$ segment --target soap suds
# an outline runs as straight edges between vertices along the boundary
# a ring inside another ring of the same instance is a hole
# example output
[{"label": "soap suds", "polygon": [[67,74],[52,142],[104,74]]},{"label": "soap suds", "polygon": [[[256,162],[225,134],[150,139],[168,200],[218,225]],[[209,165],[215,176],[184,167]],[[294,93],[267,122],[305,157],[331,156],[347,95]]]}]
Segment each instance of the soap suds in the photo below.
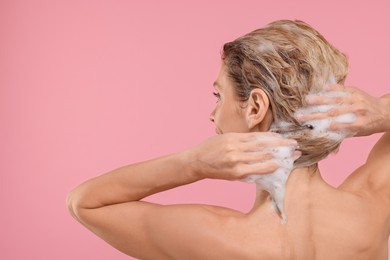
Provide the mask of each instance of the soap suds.
[{"label": "soap suds", "polygon": [[[290,147],[277,147],[267,150],[271,152],[278,162],[280,167],[274,173],[259,175],[250,175],[243,181],[256,183],[257,189],[267,191],[270,195],[272,200],[272,204],[276,212],[279,212],[282,219],[282,223],[286,223],[286,215],[284,211],[284,206],[285,188],[287,180],[291,172],[294,168],[294,160],[297,159],[293,157],[294,148]],[[342,142],[341,141],[345,138],[354,134],[348,131],[330,131],[329,128],[332,122],[343,123],[352,123],[356,121],[356,115],[352,113],[348,113],[335,117],[309,121],[305,122],[305,125],[309,125],[313,127],[303,128],[301,127],[298,131],[290,130],[297,126],[292,123],[280,120],[272,125],[270,132],[274,129],[286,130],[285,134],[281,134],[286,137],[291,137],[291,133],[295,135],[305,132],[305,135],[310,134],[312,139],[323,137]],[[298,109],[294,115],[302,114],[304,115],[316,113],[324,113],[330,110],[340,108],[344,105],[336,104],[331,104],[329,105],[322,105],[310,106]],[[308,97],[312,96],[323,97],[338,97],[350,95],[349,93],[340,91],[322,91],[317,93],[309,93]],[[332,74],[327,82],[327,85],[335,84],[336,82]],[[303,164],[298,167],[308,166]]]},{"label": "soap suds", "polygon": [[[347,131],[333,131],[329,130],[330,126],[333,122],[342,123],[352,123],[356,121],[356,117],[353,113],[349,113],[333,117],[308,121],[305,122],[305,124],[309,124],[313,126],[313,130],[309,132],[312,136],[312,138],[323,137],[331,139],[337,141],[341,141],[345,138],[353,135],[354,133]],[[325,113],[331,110],[336,109],[340,109],[346,106],[343,104],[330,104],[328,105],[317,105],[305,107],[299,109],[295,112],[295,116],[303,115],[307,115],[317,113]],[[329,98],[347,96],[350,94],[342,91],[322,91],[317,93],[309,93],[307,97],[309,99],[312,97],[331,97]]]},{"label": "soap suds", "polygon": [[272,204],[275,211],[279,212],[283,223],[287,222],[286,221],[286,215],[284,211],[285,184],[291,171],[292,171],[295,158],[294,158],[293,154],[295,150],[293,147],[288,146],[284,146],[280,147],[275,147],[264,150],[271,153],[277,161],[280,167],[275,171],[273,173],[260,175],[251,175],[244,179],[245,182],[256,183],[258,189],[267,191],[270,195],[272,199]]}]

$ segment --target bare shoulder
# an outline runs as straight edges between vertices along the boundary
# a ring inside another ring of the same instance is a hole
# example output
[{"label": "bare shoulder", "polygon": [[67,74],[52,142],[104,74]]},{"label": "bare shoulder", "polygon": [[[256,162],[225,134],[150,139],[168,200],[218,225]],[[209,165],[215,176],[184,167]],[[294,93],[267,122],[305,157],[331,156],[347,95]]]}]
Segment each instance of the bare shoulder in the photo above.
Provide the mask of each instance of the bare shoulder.
[{"label": "bare shoulder", "polygon": [[148,216],[148,225],[150,229],[152,243],[158,245],[165,255],[170,259],[245,259],[245,237],[239,238],[247,233],[238,227],[246,228],[241,224],[245,222],[245,214],[231,209],[216,206],[191,204],[189,205],[176,205],[162,206],[158,208]]},{"label": "bare shoulder", "polygon": [[390,134],[388,131],[379,139],[372,149],[365,163],[351,174],[340,187],[340,189],[356,192],[356,193],[368,195],[373,197],[377,200],[383,201],[383,203],[390,204]]},{"label": "bare shoulder", "polygon": [[339,188],[339,189],[353,194],[357,197],[354,201],[358,202],[360,213],[356,215],[360,218],[365,218],[365,223],[370,223],[372,227],[370,231],[373,231],[375,227],[379,228],[377,233],[383,233],[383,230],[387,230],[388,235],[390,232],[390,153],[390,134],[388,131],[379,139],[372,149],[365,163],[351,174]]}]

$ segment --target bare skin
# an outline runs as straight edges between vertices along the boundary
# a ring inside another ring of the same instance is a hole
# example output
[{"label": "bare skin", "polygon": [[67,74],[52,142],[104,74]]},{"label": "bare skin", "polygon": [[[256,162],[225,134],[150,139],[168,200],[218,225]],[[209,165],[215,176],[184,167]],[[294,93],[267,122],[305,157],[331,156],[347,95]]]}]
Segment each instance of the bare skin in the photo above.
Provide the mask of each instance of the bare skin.
[{"label": "bare skin", "polygon": [[[387,245],[390,232],[390,166],[390,96],[374,98],[357,89],[337,86],[332,87],[351,91],[352,95],[331,100],[309,100],[313,104],[319,104],[336,102],[356,104],[349,109],[302,117],[302,121],[321,117],[334,116],[352,111],[359,117],[355,123],[347,125],[332,125],[333,128],[353,129],[356,135],[368,135],[379,132],[386,132],[372,150],[366,162],[349,176],[339,188],[333,188],[324,181],[318,169],[309,167],[295,169],[287,180],[285,206],[287,223],[282,225],[280,219],[271,207],[269,196],[266,192],[258,192],[252,211],[245,213],[226,208],[204,205],[170,205],[164,206],[140,201],[149,195],[207,178],[238,180],[249,174],[262,174],[272,172],[278,167],[270,154],[263,149],[270,146],[297,146],[294,141],[284,139],[277,134],[260,132],[270,126],[267,97],[260,90],[253,93],[245,108],[231,105],[236,103],[226,74],[222,68],[216,84],[218,103],[211,116],[219,134],[188,150],[142,163],[125,166],[85,182],[71,192],[68,197],[68,206],[71,213],[77,220],[117,249],[129,255],[142,259],[325,259],[387,259]],[[272,141],[263,140],[261,136],[272,137]],[[298,151],[290,156],[300,156]]]}]

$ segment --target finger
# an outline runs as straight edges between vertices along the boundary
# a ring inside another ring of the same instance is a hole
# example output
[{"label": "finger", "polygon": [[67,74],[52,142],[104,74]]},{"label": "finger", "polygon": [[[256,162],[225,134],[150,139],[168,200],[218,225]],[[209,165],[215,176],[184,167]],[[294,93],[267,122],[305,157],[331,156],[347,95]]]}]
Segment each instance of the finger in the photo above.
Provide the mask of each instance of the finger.
[{"label": "finger", "polygon": [[293,139],[289,139],[285,138],[286,139],[279,139],[281,140],[277,142],[261,143],[254,143],[256,142],[246,144],[241,146],[237,151],[241,151],[243,153],[257,153],[255,152],[264,153],[277,154],[290,152],[294,151],[297,147],[298,145],[297,141]]},{"label": "finger", "polygon": [[240,157],[240,161],[243,163],[250,163],[248,164],[254,163],[268,161],[274,159],[275,156],[271,153],[273,152],[261,151],[249,151],[251,152],[246,152],[241,155]]},{"label": "finger", "polygon": [[342,123],[332,122],[329,127],[329,130],[332,131],[338,132],[341,131],[346,131],[344,130],[350,131],[352,127],[352,125],[350,124],[346,124]]},{"label": "finger", "polygon": [[275,160],[271,160],[264,162],[260,162],[251,164],[247,164],[241,165],[239,171],[243,176],[240,177],[246,176],[252,174],[266,174],[275,172],[279,167],[279,163]]},{"label": "finger", "polygon": [[276,160],[284,159],[293,158],[297,156],[300,152],[295,153],[295,151],[296,147],[288,146],[272,146],[268,147],[265,147],[267,148],[262,147],[257,150],[256,149],[254,150],[248,151],[241,153],[237,153],[240,155],[236,157],[240,162],[247,163],[253,163],[261,161],[265,161],[273,159],[278,159]]},{"label": "finger", "polygon": [[339,84],[331,84],[333,85],[328,85],[324,87],[324,91],[330,92],[332,91],[341,92],[345,92],[351,94],[355,92],[356,92],[357,89],[355,87],[347,86]]},{"label": "finger", "polygon": [[320,91],[322,92],[308,94],[305,98],[306,102],[310,105],[325,104],[336,103],[345,103],[348,99],[347,97],[353,96],[352,95],[356,92],[356,88],[344,86],[343,85],[333,84],[335,85],[331,85],[324,87],[324,91]]},{"label": "finger", "polygon": [[[280,134],[273,132],[256,132],[258,133],[254,133],[248,138],[243,140],[243,146],[244,150],[249,150],[251,149],[258,150],[259,148],[273,146],[294,146],[294,148],[297,144],[295,140],[293,139],[289,139],[284,137]],[[247,148],[245,148],[245,145],[247,145]]]},{"label": "finger", "polygon": [[343,85],[339,84],[332,84],[324,86],[324,90],[327,91],[345,91],[346,89],[347,88]]},{"label": "finger", "polygon": [[[354,108],[353,106],[339,106],[331,108],[327,111],[314,113],[310,114],[297,114],[296,117],[298,121],[303,122],[311,121],[315,120],[319,120],[327,118],[332,118],[342,116],[342,115],[353,114]],[[342,120],[342,118],[339,119]]]},{"label": "finger", "polygon": [[328,104],[324,104],[322,105],[315,105],[302,108],[296,111],[295,116],[305,115],[317,113],[324,113],[328,112],[328,111],[338,107],[338,106]]},{"label": "finger", "polygon": [[331,91],[333,92],[324,92],[316,94],[310,94],[305,97],[306,102],[308,106],[329,105],[334,105],[347,104],[351,102],[350,96],[351,95],[346,92],[334,91],[336,92]]},{"label": "finger", "polygon": [[246,133],[241,140],[241,141],[245,142],[249,142],[265,140],[276,140],[282,138],[283,138],[280,134],[273,132],[249,132],[251,133]]},{"label": "finger", "polygon": [[263,140],[259,141],[258,145],[261,146],[266,149],[272,148],[276,148],[289,147],[289,148],[293,147],[293,148],[297,146],[297,142],[296,140],[283,137],[284,138],[281,138],[273,140]]},{"label": "finger", "polygon": [[310,94],[305,97],[305,99],[306,101],[309,106],[316,105],[318,105],[329,104],[333,102],[333,98],[328,97],[324,96],[321,96],[317,94],[315,95]]},{"label": "finger", "polygon": [[358,128],[355,123],[354,125],[355,122],[342,122],[334,121],[330,124],[329,129],[331,131],[350,131],[354,132],[357,131]]},{"label": "finger", "polygon": [[329,117],[327,113],[313,113],[311,114],[297,114],[296,117],[297,120],[302,123],[312,121],[324,119]]}]

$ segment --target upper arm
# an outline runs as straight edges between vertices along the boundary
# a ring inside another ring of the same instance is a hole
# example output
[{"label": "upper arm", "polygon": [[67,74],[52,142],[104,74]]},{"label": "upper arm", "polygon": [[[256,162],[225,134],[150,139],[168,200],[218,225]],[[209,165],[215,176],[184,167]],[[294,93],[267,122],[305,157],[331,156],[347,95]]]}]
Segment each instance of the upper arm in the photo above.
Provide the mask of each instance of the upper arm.
[{"label": "upper arm", "polygon": [[390,132],[387,132],[380,138],[371,151],[365,164],[369,172],[369,176],[368,180],[369,184],[373,190],[385,195],[386,197],[390,199]]},{"label": "upper arm", "polygon": [[390,160],[390,132],[385,132],[375,145],[368,156],[367,163],[374,164],[383,164],[383,163],[389,167],[389,163],[385,163],[384,161],[386,160]]},{"label": "upper arm", "polygon": [[379,139],[372,149],[367,159],[366,163],[359,168],[351,174],[348,178],[340,187],[354,190],[360,193],[364,193],[368,192],[376,197],[380,196],[390,202],[390,132],[387,132]]},{"label": "upper arm", "polygon": [[200,252],[194,252],[200,248],[214,247],[218,244],[223,244],[221,233],[224,229],[223,226],[225,222],[220,220],[225,219],[224,215],[238,215],[242,213],[231,210],[209,206],[193,205],[172,205],[166,206],[143,202],[136,201],[112,205],[94,209],[80,209],[77,215],[80,222],[97,235],[119,250],[128,255],[143,259],[172,259],[174,254],[178,258],[182,259],[181,254],[189,254],[193,256]]},{"label": "upper arm", "polygon": [[[159,206],[140,202],[128,202],[126,203],[115,204],[93,209],[81,208],[77,209],[77,213],[74,215],[78,221],[98,236],[117,249],[125,254],[139,258],[156,258],[159,252],[154,249],[150,242],[150,235],[146,233],[147,227],[147,222],[145,218],[152,209]],[[147,255],[143,252],[151,252]]]}]

